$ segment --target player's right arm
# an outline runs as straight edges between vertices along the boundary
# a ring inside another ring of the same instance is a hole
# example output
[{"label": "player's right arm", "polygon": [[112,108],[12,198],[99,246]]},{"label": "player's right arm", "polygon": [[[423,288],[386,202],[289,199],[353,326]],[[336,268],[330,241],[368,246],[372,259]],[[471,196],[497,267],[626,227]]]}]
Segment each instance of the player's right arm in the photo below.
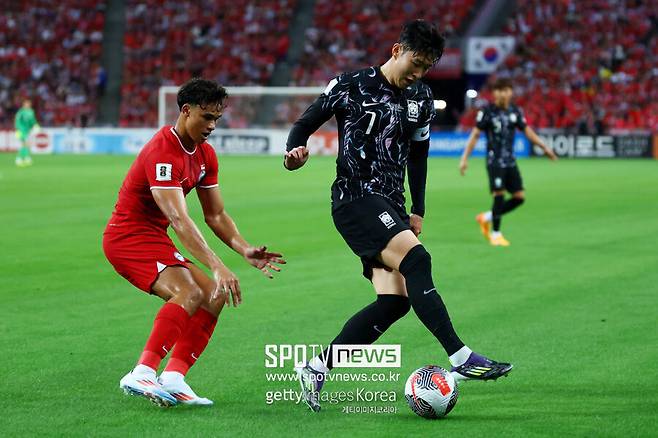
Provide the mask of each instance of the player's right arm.
[{"label": "player's right arm", "polygon": [[[241,302],[241,292],[237,277],[226,267],[215,253],[211,250],[200,231],[189,215],[182,189],[162,189],[152,188],[151,192],[156,203],[169,222],[184,247],[198,260],[211,270],[217,285],[214,295],[221,294],[231,294],[235,306]],[[230,306],[230,300],[226,296],[226,301]]]},{"label": "player's right arm", "polygon": [[346,81],[345,74],[331,80],[321,95],[307,109],[302,115],[293,125],[288,137],[286,151],[284,158],[284,167],[289,170],[295,170],[301,167],[308,161],[309,153],[306,146],[309,138],[315,131],[333,116],[336,110],[347,95],[349,85]]},{"label": "player's right arm", "polygon": [[459,167],[461,175],[463,176],[468,166],[468,159],[473,150],[482,131],[488,128],[490,121],[490,116],[488,106],[478,111],[476,118],[476,124],[469,137],[460,161]]},{"label": "player's right arm", "polygon": [[465,172],[468,166],[468,159],[472,152],[476,144],[481,132],[479,128],[474,127],[467,141],[467,143],[461,158],[459,165],[460,172],[462,176],[465,175]]}]

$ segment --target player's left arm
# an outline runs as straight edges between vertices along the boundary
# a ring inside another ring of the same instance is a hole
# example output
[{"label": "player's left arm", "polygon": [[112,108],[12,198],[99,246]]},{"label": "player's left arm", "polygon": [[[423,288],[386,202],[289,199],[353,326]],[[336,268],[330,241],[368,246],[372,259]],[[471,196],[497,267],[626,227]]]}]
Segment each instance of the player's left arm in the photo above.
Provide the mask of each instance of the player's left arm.
[{"label": "player's left arm", "polygon": [[412,141],[407,166],[407,174],[411,198],[412,202],[410,220],[410,227],[417,237],[422,231],[423,220],[425,213],[425,196],[427,173],[427,162],[430,142],[429,137],[429,124],[427,127],[427,138],[419,141]]},{"label": "player's left arm", "polygon": [[557,156],[551,148],[547,147],[541,139],[530,126],[525,126],[524,133],[530,142],[535,145],[539,146],[550,159],[555,161],[559,158]]},{"label": "player's left arm", "polygon": [[407,175],[412,203],[410,219],[410,227],[412,231],[417,237],[422,231],[422,226],[425,213],[425,196],[427,173],[427,162],[429,153],[430,139],[430,125],[433,115],[433,100],[430,92],[429,97],[425,102],[425,114],[419,128],[414,132],[411,138],[410,148],[407,166]]},{"label": "player's left arm", "polygon": [[228,246],[238,253],[250,264],[263,272],[263,274],[269,278],[273,278],[272,271],[280,272],[280,268],[276,265],[286,263],[281,254],[267,251],[266,246],[254,246],[248,243],[240,233],[234,221],[224,208],[224,203],[218,186],[204,188],[197,188],[197,194],[202,207],[204,218],[206,223],[213,232],[218,237]]},{"label": "player's left arm", "polygon": [[525,118],[521,110],[517,108],[517,118],[518,116],[517,127],[522,130],[530,142],[535,145],[539,146],[550,159],[554,161],[558,159],[556,155],[552,149],[546,146],[539,136],[536,133],[527,123]]}]

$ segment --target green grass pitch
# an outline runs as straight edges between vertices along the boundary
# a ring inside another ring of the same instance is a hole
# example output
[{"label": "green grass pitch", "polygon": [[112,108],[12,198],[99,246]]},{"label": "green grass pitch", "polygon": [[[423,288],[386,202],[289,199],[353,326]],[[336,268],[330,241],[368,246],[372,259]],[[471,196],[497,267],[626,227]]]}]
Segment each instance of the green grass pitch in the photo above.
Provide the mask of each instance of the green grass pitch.
[{"label": "green grass pitch", "polygon": [[[265,403],[266,391],[296,388],[296,384],[266,382],[264,344],[327,344],[351,314],[374,299],[370,284],[360,276],[360,264],[335,231],[330,216],[329,187],[333,179],[334,159],[315,157],[299,172],[283,171],[280,157],[220,157],[220,182],[227,208],[248,240],[284,252],[289,264],[272,282],[231,253],[204,227],[212,246],[242,280],[244,306],[223,310],[214,339],[187,379],[200,394],[215,400],[215,407],[159,409],[143,399],[125,396],[118,389],[118,380],[136,361],[161,302],[139,291],[115,273],[102,254],[101,235],[116,198],[117,191],[133,157],[101,156],[37,156],[33,168],[15,169],[12,155],[0,155],[0,236],[2,241],[0,271],[0,346],[2,361],[0,436],[264,436],[406,436],[655,436],[658,416],[658,161],[567,161],[523,160],[520,164],[527,191],[527,204],[504,218],[503,230],[513,246],[493,249],[480,236],[473,216],[490,205],[482,160],[472,160],[468,176],[459,177],[456,159],[430,159],[426,217],[422,239],[433,257],[435,280],[461,336],[476,351],[516,364],[511,376],[494,383],[470,382],[460,385],[460,398],[453,412],[442,421],[428,421],[415,416],[407,407],[403,395],[404,380],[413,369],[430,362],[448,366],[446,357],[412,312],[391,328],[379,342],[402,344],[401,381],[380,383],[328,383],[326,391],[373,390],[396,391],[395,403],[327,403],[318,415],[290,402]],[[397,406],[395,414],[343,413],[343,406],[365,405]],[[187,197],[193,219],[204,228],[195,194]]]}]

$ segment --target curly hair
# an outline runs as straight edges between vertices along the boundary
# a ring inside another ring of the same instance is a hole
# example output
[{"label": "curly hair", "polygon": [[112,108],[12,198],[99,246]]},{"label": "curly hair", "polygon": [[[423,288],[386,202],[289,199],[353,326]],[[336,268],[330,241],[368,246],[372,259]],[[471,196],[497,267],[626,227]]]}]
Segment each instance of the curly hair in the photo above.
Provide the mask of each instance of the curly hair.
[{"label": "curly hair", "polygon": [[177,103],[180,111],[185,104],[196,105],[204,107],[210,104],[216,104],[220,107],[223,107],[228,94],[226,89],[214,81],[200,78],[192,78],[180,87],[177,96]]}]

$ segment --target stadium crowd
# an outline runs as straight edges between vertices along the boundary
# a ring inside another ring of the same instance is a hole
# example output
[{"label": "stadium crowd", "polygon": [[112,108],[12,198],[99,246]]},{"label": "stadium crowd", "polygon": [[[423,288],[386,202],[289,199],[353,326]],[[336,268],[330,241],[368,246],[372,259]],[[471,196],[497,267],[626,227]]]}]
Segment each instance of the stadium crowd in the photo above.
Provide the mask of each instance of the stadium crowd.
[{"label": "stadium crowd", "polygon": [[52,126],[94,123],[98,97],[103,93],[106,81],[106,75],[100,63],[104,21],[104,3],[91,0],[69,0],[62,2],[54,2],[46,0],[28,0],[19,2],[3,2],[3,12],[0,16],[0,127],[13,128],[14,115],[25,98],[31,99],[41,125]]},{"label": "stadium crowd", "polygon": [[[558,0],[551,2],[528,0],[517,3],[517,10],[506,25],[503,33],[516,37],[516,49],[488,80],[509,76],[515,84],[516,99],[532,125],[541,128],[555,127],[584,134],[633,129],[656,130],[658,119],[658,0]],[[127,0],[119,126],[155,126],[157,122],[157,89],[162,85],[179,84],[191,76],[205,76],[230,85],[268,85],[276,62],[286,58],[289,45],[288,30],[298,0],[273,0],[247,1],[238,8],[230,0]],[[0,128],[12,128],[14,115],[24,98],[31,98],[42,126],[95,124],[100,96],[104,93],[107,78],[101,64],[105,3],[88,0],[67,0],[55,3],[47,0],[10,1],[0,16]],[[448,0],[380,1],[317,0],[304,40],[303,55],[291,74],[290,85],[324,85],[334,75],[385,59],[390,48],[381,42],[394,40],[403,21],[421,16],[438,24],[447,36],[456,35],[472,12],[475,0],[452,2]],[[231,104],[240,104],[241,111],[226,111],[225,126],[247,127],[255,116],[257,104],[231,98]],[[273,123],[285,126],[309,103],[307,97],[296,103],[276,105]],[[491,95],[484,87],[474,107],[460,115],[460,129],[472,128],[476,111]]]},{"label": "stadium crowd", "polygon": [[384,62],[390,55],[390,41],[395,41],[404,22],[421,17],[438,25],[442,32],[448,37],[456,33],[465,17],[467,17],[475,0],[468,0],[457,2],[446,0],[427,0],[409,1],[383,0],[379,2],[338,0],[316,0],[313,22],[307,29],[305,37],[304,53],[291,78],[291,85],[325,85],[330,78],[343,71],[355,70],[379,61]]},{"label": "stadium crowd", "polygon": [[[505,33],[514,36],[517,42],[515,51],[490,79],[490,84],[496,77],[510,77],[515,85],[516,102],[523,107],[530,122],[540,128],[562,128],[577,133],[596,133],[632,129],[655,130],[658,125],[658,1],[654,0],[564,0],[551,2],[529,0],[518,3],[518,10],[506,27]],[[467,130],[474,125],[475,108],[463,114],[460,125]]]},{"label": "stadium crowd", "polygon": [[157,91],[159,86],[180,84],[192,76],[201,76],[217,80],[222,84],[241,85],[267,85],[276,62],[286,56],[288,48],[288,27],[297,0],[271,0],[251,1],[238,8],[231,0],[204,0],[198,1],[164,0],[129,0],[127,8],[120,126],[154,126],[157,122]]}]

